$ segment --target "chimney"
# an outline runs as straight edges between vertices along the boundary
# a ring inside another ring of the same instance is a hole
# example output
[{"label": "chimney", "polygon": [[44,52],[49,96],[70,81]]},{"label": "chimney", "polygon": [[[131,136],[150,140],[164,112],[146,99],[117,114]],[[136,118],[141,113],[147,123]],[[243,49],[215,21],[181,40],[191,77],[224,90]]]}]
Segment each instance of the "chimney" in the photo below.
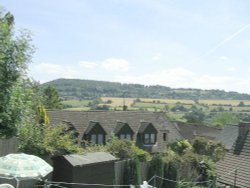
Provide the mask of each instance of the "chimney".
[{"label": "chimney", "polygon": [[250,130],[250,122],[248,121],[249,122],[241,121],[239,124],[239,136],[243,136],[247,134]]}]

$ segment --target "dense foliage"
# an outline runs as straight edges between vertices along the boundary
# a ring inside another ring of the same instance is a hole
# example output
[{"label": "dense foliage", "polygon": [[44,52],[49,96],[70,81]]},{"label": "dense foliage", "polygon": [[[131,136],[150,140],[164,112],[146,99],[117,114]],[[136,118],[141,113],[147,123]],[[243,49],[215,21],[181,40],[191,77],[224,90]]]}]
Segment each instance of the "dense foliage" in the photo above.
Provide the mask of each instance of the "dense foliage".
[{"label": "dense foliage", "polygon": [[239,122],[239,117],[231,112],[219,112],[217,113],[213,116],[211,121],[213,126],[221,128],[225,126],[223,125],[230,124],[238,124]]},{"label": "dense foliage", "polygon": [[43,157],[51,155],[60,155],[72,153],[78,153],[82,151],[75,143],[74,139],[73,134],[66,132],[66,128],[64,126],[60,125],[48,126],[50,125],[43,125],[38,126],[35,122],[34,124],[30,123],[25,126],[20,127],[19,132],[19,151],[26,153],[31,154],[38,156]]},{"label": "dense foliage", "polygon": [[135,143],[127,139],[123,139],[123,140],[116,137],[113,137],[107,144],[105,147],[107,148],[107,151],[116,157],[120,159],[124,159],[135,158],[139,159],[141,161],[146,161],[150,159],[150,154],[134,145],[136,144]]},{"label": "dense foliage", "polygon": [[123,84],[115,82],[95,81],[90,80],[68,79],[59,79],[44,84],[43,87],[50,85],[54,85],[58,90],[61,97],[65,99],[90,99],[97,98],[102,96],[117,97],[122,97],[145,98],[158,98],[181,99],[189,99],[193,100],[202,99],[229,99],[246,100],[250,100],[250,95],[246,94],[240,94],[236,92],[227,92],[220,90],[210,90],[188,89],[172,89],[168,87],[156,85],[157,86],[148,86],[137,84]]},{"label": "dense foliage", "polygon": [[44,104],[46,109],[62,109],[63,105],[62,106],[61,100],[58,93],[57,89],[53,86],[51,85],[49,85],[43,89],[43,102]]},{"label": "dense foliage", "polygon": [[30,39],[28,34],[24,32],[19,35],[19,36],[15,34],[13,30],[14,26],[14,17],[10,13],[6,13],[0,8],[0,89],[1,87],[0,96],[0,137],[9,137],[17,134],[17,124],[19,124],[21,120],[21,111],[17,110],[19,100],[16,100],[16,95],[18,95],[18,91],[16,94],[15,88],[20,84],[22,78],[26,75],[27,65],[29,63],[32,52],[32,49],[29,43]]}]

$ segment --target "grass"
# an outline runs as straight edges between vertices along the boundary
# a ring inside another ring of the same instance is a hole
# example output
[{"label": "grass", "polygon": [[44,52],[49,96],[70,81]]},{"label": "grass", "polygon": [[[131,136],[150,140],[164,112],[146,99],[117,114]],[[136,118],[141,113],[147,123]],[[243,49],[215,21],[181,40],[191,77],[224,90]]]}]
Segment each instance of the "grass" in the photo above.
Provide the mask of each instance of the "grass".
[{"label": "grass", "polygon": [[62,101],[63,105],[67,105],[72,107],[73,108],[82,108],[87,106],[90,101],[91,103],[91,100],[68,100],[66,101]]}]

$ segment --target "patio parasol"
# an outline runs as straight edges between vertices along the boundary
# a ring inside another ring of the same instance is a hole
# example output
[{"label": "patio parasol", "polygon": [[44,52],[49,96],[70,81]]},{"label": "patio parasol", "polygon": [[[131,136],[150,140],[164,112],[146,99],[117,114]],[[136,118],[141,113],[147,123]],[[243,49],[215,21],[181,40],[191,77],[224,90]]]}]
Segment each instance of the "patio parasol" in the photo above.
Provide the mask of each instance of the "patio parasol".
[{"label": "patio parasol", "polygon": [[53,169],[49,164],[42,159],[36,156],[20,153],[22,154],[9,154],[0,158],[0,175],[9,176],[16,178],[18,181],[18,178],[27,178],[25,179],[39,178],[43,177],[49,174]]}]

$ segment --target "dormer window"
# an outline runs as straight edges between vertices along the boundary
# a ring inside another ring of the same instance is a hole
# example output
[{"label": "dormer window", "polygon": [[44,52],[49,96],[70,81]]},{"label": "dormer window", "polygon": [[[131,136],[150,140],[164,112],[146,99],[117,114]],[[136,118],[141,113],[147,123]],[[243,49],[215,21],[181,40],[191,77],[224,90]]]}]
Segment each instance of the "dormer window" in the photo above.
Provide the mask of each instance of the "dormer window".
[{"label": "dormer window", "polygon": [[157,137],[157,131],[155,127],[154,127],[152,123],[145,122],[141,122],[141,127],[140,125],[139,131],[138,131],[141,137],[143,144],[148,145],[154,145],[156,143]]},{"label": "dormer window", "polygon": [[134,133],[130,126],[129,127],[128,123],[121,122],[117,122],[116,128],[115,128],[114,132],[117,137],[121,139],[125,139],[132,140]]},{"label": "dormer window", "polygon": [[106,141],[106,137],[107,133],[106,132],[100,124],[99,122],[90,121],[89,125],[84,134],[83,139],[93,144],[104,145]]}]

